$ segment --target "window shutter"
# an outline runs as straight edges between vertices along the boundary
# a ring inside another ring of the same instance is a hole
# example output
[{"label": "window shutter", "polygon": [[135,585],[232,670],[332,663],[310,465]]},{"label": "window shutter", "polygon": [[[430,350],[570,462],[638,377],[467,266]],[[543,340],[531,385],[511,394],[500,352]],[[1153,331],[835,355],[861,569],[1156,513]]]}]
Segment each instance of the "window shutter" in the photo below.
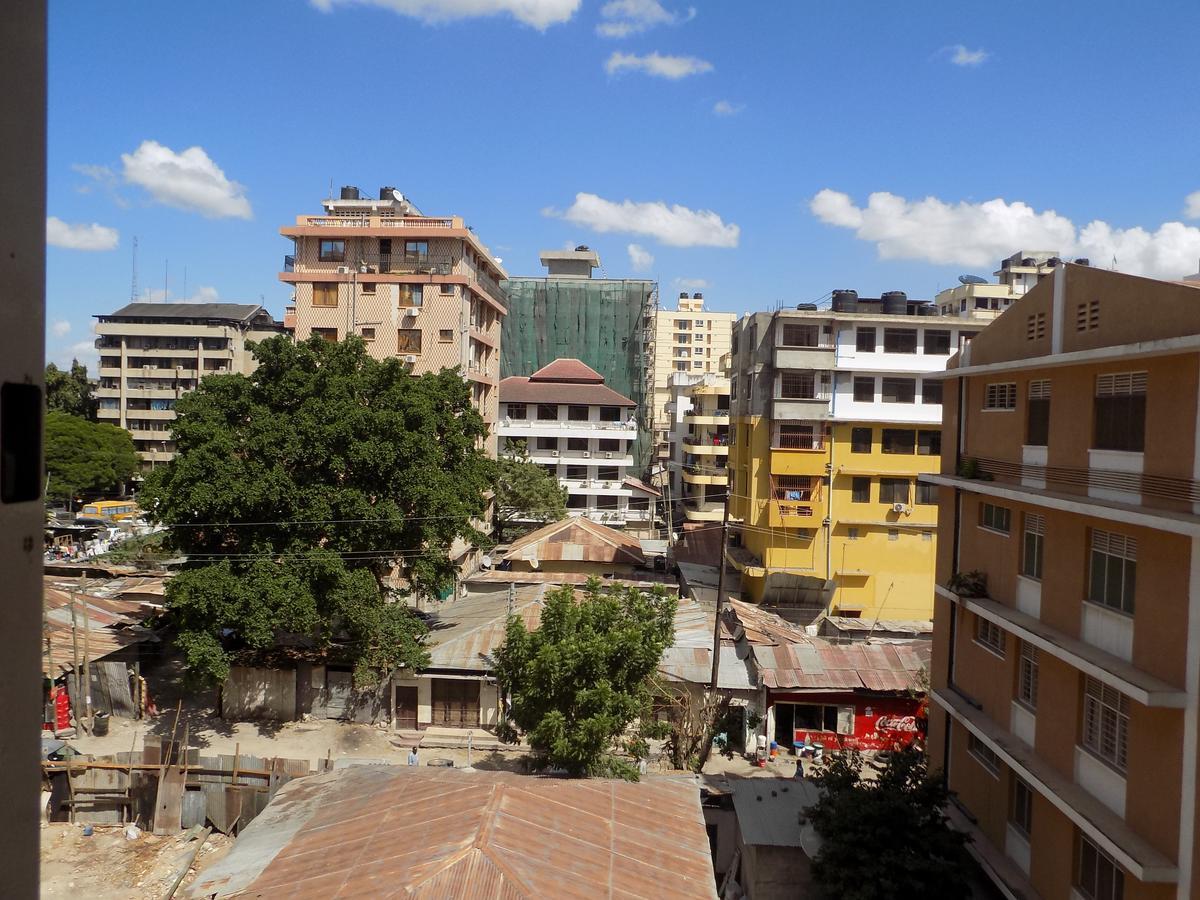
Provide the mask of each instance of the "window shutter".
[{"label": "window shutter", "polygon": [[1050,399],[1050,388],[1051,384],[1049,380],[1035,380],[1029,382],[1029,399],[1034,400]]},{"label": "window shutter", "polygon": [[1116,373],[1097,376],[1096,391],[1096,397],[1107,397],[1145,395],[1147,387],[1147,372],[1129,372],[1127,373]]}]

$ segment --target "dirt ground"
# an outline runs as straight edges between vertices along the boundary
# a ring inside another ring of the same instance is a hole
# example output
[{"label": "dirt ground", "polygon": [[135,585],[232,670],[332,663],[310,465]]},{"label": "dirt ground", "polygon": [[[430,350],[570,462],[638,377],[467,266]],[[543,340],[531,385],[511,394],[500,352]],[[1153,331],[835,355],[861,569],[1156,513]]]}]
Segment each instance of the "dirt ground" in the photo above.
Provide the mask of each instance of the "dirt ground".
[{"label": "dirt ground", "polygon": [[[195,848],[195,843],[184,834],[165,838],[143,832],[136,840],[126,840],[122,826],[94,826],[94,835],[85,838],[82,824],[51,823],[43,827],[41,838],[41,896],[99,900],[156,900],[164,896]],[[196,870],[218,860],[227,850],[232,840],[219,833],[213,833],[206,840],[193,867],[183,882],[185,886],[194,880]]]}]

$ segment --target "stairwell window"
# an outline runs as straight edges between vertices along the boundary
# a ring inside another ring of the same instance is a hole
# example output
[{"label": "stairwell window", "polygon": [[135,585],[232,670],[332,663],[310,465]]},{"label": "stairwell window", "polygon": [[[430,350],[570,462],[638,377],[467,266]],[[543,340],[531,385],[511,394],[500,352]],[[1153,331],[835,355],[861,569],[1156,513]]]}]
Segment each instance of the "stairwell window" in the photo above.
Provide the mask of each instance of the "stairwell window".
[{"label": "stairwell window", "polygon": [[1016,383],[992,383],[986,385],[983,409],[988,410],[1014,410],[1016,405]]},{"label": "stairwell window", "polygon": [[1009,536],[1011,529],[1011,509],[987,503],[980,503],[980,527]]},{"label": "stairwell window", "polygon": [[1026,444],[1030,446],[1047,446],[1050,417],[1050,410],[1051,382],[1047,380],[1031,380],[1028,386],[1027,425]]},{"label": "stairwell window", "polygon": [[1021,644],[1021,653],[1019,662],[1017,700],[1023,705],[1031,710],[1036,709],[1037,703],[1039,670],[1038,649],[1024,640]]},{"label": "stairwell window", "polygon": [[1000,626],[981,616],[975,615],[975,641],[991,651],[1003,657],[1005,653],[1006,633]]},{"label": "stairwell window", "polygon": [[341,239],[321,239],[319,245],[319,261],[324,262],[343,262],[345,259],[345,241]]},{"label": "stairwell window", "polygon": [[1135,538],[1111,532],[1094,529],[1092,533],[1088,601],[1133,616],[1135,603],[1137,542]]},{"label": "stairwell window", "polygon": [[1094,433],[1093,448],[1122,451],[1139,452],[1144,451],[1147,372],[1129,372],[1101,375],[1097,377],[1094,405]]},{"label": "stairwell window", "polygon": [[1079,844],[1078,865],[1075,882],[1078,893],[1090,900],[1123,900],[1124,872],[1113,858],[1083,835],[1079,834]]},{"label": "stairwell window", "polygon": [[1125,772],[1127,764],[1127,751],[1130,709],[1130,699],[1117,690],[1090,676],[1085,676],[1082,736],[1082,745],[1091,753],[1121,772]]},{"label": "stairwell window", "polygon": [[1023,513],[1023,532],[1021,574],[1026,577],[1040,581],[1042,577],[1044,553],[1045,519],[1043,515],[1031,513]]}]

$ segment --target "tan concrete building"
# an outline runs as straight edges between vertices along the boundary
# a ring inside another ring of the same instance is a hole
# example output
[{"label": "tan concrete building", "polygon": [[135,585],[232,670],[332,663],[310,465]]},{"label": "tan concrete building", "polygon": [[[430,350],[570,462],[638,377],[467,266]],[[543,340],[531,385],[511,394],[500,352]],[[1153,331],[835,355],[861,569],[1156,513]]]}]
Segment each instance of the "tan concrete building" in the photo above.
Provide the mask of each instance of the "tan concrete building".
[{"label": "tan concrete building", "polygon": [[968,275],[960,276],[960,285],[939,292],[934,300],[940,315],[987,319],[997,317],[1053,270],[1059,259],[1058,251],[1040,251],[1020,250],[1000,262],[1000,268],[993,273],[998,281],[989,284],[983,277]]},{"label": "tan concrete building", "polygon": [[734,313],[704,311],[703,294],[680,292],[676,310],[659,309],[654,312],[654,339],[651,351],[653,400],[652,417],[657,449],[656,457],[662,462],[671,459],[670,443],[673,417],[668,407],[671,400],[671,378],[677,374],[697,376],[722,373],[721,358],[729,352],[733,323],[736,317]]},{"label": "tan concrete building", "polygon": [[256,366],[246,342],[262,340],[283,332],[283,328],[261,305],[225,303],[131,303],[111,314],[97,316],[95,345],[99,353],[99,381],[96,393],[99,420],[129,430],[144,468],[172,459],[176,453],[171,431],[177,398],[196,388],[200,378],[213,373],[249,373]]},{"label": "tan concrete building", "polygon": [[944,379],[941,472],[921,480],[941,487],[929,750],[957,797],[956,821],[976,838],[971,845],[1006,897],[1181,898],[1200,896],[1196,838],[1200,669],[1200,289],[1062,262],[953,359]]},{"label": "tan concrete building", "polygon": [[[457,367],[471,384],[475,403],[489,426],[495,423],[498,411],[499,357],[501,320],[506,313],[505,296],[499,282],[508,277],[488,249],[459,216],[428,217],[390,186],[380,189],[379,199],[363,198],[357,188],[345,187],[338,199],[323,200],[324,214],[298,216],[295,224],[279,230],[294,242],[294,252],[286,257],[280,279],[293,286],[294,294],[284,320],[299,341],[314,335],[337,341],[352,333],[362,337],[374,358],[400,357],[411,364],[414,375]],[[495,455],[494,434],[487,443],[490,454]]]}]

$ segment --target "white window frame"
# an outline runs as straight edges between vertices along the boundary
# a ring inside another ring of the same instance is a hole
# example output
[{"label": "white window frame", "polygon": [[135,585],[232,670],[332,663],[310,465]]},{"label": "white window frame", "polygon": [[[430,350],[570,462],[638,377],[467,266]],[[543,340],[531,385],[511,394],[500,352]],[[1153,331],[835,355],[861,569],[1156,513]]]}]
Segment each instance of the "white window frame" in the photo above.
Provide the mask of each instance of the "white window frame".
[{"label": "white window frame", "polygon": [[1003,659],[1006,652],[1006,631],[995,623],[981,616],[976,615],[975,632],[974,639],[975,643]]},{"label": "white window frame", "polygon": [[1128,770],[1128,742],[1131,700],[1119,691],[1091,676],[1085,676],[1082,714],[1081,746],[1092,755],[1122,774]]},{"label": "white window frame", "polygon": [[1022,641],[1020,656],[1018,662],[1018,679],[1017,702],[1030,710],[1036,710],[1037,706],[1039,675],[1039,652],[1037,647],[1026,641]]},{"label": "white window frame", "polygon": [[1011,382],[999,382],[986,384],[983,407],[983,411],[1014,411],[1016,407],[1016,382]]}]

